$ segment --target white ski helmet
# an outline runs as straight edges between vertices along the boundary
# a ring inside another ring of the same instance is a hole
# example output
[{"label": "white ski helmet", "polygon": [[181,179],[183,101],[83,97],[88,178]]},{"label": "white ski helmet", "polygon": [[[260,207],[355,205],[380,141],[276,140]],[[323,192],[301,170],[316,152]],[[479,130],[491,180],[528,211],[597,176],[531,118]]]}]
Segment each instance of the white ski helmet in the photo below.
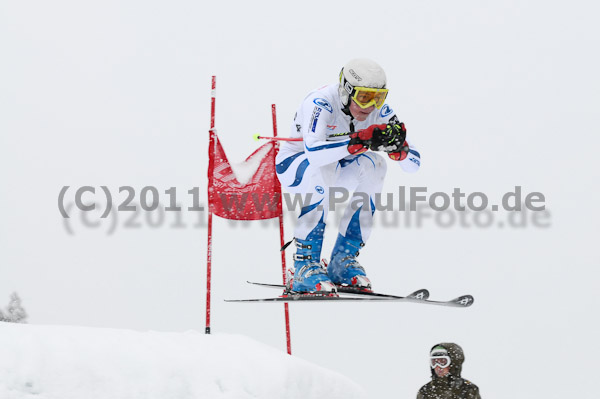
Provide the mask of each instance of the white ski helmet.
[{"label": "white ski helmet", "polygon": [[349,61],[341,70],[340,75],[339,94],[343,105],[347,107],[351,94],[352,96],[355,87],[382,88],[386,88],[386,76],[383,68],[373,61],[369,59],[360,58]]}]

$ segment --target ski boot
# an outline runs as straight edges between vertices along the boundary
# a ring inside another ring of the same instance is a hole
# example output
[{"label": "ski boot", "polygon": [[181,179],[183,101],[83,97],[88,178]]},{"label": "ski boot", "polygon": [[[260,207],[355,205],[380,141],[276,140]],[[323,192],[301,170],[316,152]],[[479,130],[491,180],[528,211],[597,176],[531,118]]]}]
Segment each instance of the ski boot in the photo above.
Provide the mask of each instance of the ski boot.
[{"label": "ski boot", "polygon": [[331,281],[325,269],[319,260],[320,258],[322,243],[322,236],[315,239],[300,240],[296,238],[295,242],[297,250],[294,256],[294,268],[293,275],[288,275],[287,282],[287,290],[291,292],[310,293],[322,293],[329,294],[336,291],[335,285]]},{"label": "ski boot", "polygon": [[371,283],[366,274],[365,270],[355,258],[359,255],[359,251],[365,244],[359,240],[354,240],[343,236],[339,234],[332,253],[331,260],[327,267],[327,272],[331,280],[335,285],[339,286],[357,288],[363,290],[371,290]]}]

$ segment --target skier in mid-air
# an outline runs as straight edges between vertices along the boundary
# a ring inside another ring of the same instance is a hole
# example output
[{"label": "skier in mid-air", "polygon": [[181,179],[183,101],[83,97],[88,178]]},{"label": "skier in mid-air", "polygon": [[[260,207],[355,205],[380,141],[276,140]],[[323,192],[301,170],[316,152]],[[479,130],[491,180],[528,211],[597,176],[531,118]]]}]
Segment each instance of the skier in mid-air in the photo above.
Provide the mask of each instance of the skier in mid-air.
[{"label": "skier in mid-air", "polygon": [[430,363],[432,378],[430,382],[421,387],[417,395],[417,399],[481,399],[478,387],[471,382],[461,377],[462,365],[465,359],[463,350],[460,346],[454,343],[441,343],[434,346],[430,352]]},{"label": "skier in mid-air", "polygon": [[[420,156],[413,146],[406,141],[406,130],[392,109],[385,102],[388,91],[385,72],[376,62],[366,59],[355,59],[348,62],[341,71],[339,83],[328,85],[309,93],[297,111],[291,130],[291,137],[304,139],[301,141],[289,141],[282,144],[276,160],[276,171],[282,186],[291,193],[303,194],[306,202],[301,210],[294,233],[296,248],[293,268],[289,269],[288,289],[293,292],[334,292],[338,285],[370,290],[371,284],[364,269],[355,258],[370,236],[375,208],[375,195],[381,192],[387,168],[385,158],[378,153],[385,153],[406,172],[416,172],[420,166]],[[333,187],[346,189],[353,194],[341,220],[338,237],[326,269],[320,262],[324,231],[330,202],[329,193]]]}]

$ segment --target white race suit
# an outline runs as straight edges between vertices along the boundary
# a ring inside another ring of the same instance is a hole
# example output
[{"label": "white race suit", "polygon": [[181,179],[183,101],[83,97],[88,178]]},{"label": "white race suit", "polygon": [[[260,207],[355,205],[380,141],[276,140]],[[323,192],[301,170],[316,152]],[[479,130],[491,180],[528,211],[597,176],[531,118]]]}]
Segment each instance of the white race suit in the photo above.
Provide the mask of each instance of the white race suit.
[{"label": "white race suit", "polygon": [[[287,141],[282,144],[276,160],[277,175],[284,189],[293,194],[302,194],[305,200],[294,232],[294,237],[305,240],[318,223],[326,223],[330,202],[330,193],[334,190],[346,190],[351,193],[350,204],[345,210],[338,230],[342,235],[365,243],[370,235],[375,208],[374,195],[381,192],[386,171],[386,154],[369,151],[359,155],[351,155],[347,149],[349,137],[342,134],[363,129],[374,124],[400,123],[394,112],[387,104],[371,112],[365,121],[357,121],[345,112],[338,93],[338,84],[332,84],[316,90],[307,95],[297,112],[291,130],[291,137],[302,138],[304,141]],[[410,150],[406,158],[401,161],[390,161],[399,165],[405,172],[416,172],[420,166],[420,154],[407,140]]]}]

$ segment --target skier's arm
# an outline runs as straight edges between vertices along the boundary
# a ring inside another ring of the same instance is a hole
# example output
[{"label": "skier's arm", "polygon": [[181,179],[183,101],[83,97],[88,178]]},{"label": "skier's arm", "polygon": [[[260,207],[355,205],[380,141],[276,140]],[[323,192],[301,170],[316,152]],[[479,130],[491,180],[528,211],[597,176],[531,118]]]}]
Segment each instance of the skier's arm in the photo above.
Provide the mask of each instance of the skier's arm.
[{"label": "skier's arm", "polygon": [[420,155],[419,151],[407,140],[408,148],[409,146],[409,151],[406,158],[397,162],[405,172],[409,173],[413,173],[419,170],[421,162]]},{"label": "skier's arm", "polygon": [[[407,156],[403,159],[397,162],[405,172],[413,173],[419,170],[421,162],[420,156],[420,152],[413,146],[407,138],[406,143],[409,149]],[[386,124],[401,124],[398,118],[392,109],[387,105],[387,104],[382,107],[377,119],[377,123]]]},{"label": "skier's arm", "polygon": [[345,139],[337,141],[327,141],[327,124],[333,123],[333,113],[325,108],[314,105],[312,99],[304,102],[303,109],[304,119],[301,124],[305,150],[308,159],[311,165],[317,166],[321,166],[339,161],[350,154],[347,148],[350,139]]}]

